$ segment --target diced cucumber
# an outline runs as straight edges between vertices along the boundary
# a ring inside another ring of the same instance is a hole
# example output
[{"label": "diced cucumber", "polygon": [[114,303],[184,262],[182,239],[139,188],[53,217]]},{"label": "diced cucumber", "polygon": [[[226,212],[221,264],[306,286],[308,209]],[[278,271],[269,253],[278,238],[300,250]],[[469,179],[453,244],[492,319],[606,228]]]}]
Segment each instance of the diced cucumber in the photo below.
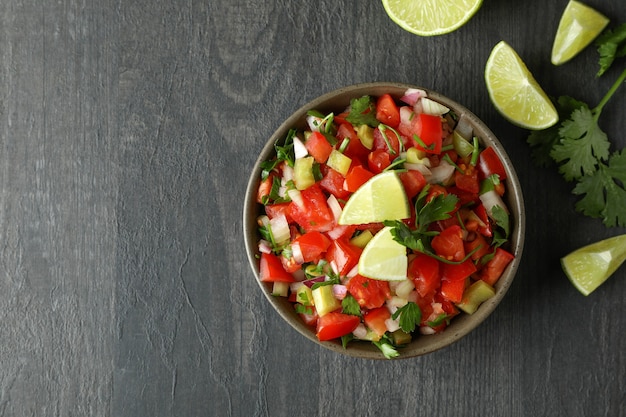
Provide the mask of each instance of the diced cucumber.
[{"label": "diced cucumber", "polygon": [[364,230],[364,231],[351,239],[350,238],[350,243],[360,248],[364,248],[367,244],[373,237],[373,235],[370,230]]},{"label": "diced cucumber", "polygon": [[453,145],[456,152],[462,157],[466,157],[470,155],[474,150],[474,146],[467,140],[455,129],[453,136]]},{"label": "diced cucumber", "polygon": [[341,307],[341,302],[337,299],[334,296],[332,288],[332,285],[323,285],[312,290],[312,295],[314,304],[317,312],[320,317]]},{"label": "diced cucumber", "polygon": [[366,124],[362,124],[357,127],[356,132],[357,136],[361,142],[366,148],[370,150],[373,148],[374,138],[374,129]]},{"label": "diced cucumber", "polygon": [[315,183],[313,168],[314,158],[312,156],[296,159],[294,165],[294,178],[293,178],[295,185],[298,190],[303,190],[309,187]]},{"label": "diced cucumber", "polygon": [[409,333],[404,332],[404,331],[400,329],[391,333],[391,338],[395,346],[399,346],[407,344],[411,342],[412,338],[411,334]]},{"label": "diced cucumber", "polygon": [[345,176],[347,174],[351,164],[352,160],[348,157],[342,153],[337,150],[333,149],[326,163],[329,167],[337,171]]},{"label": "diced cucumber", "polygon": [[276,296],[287,297],[290,284],[287,282],[281,282],[277,281],[273,283],[272,295]]},{"label": "diced cucumber", "polygon": [[307,306],[312,306],[313,304],[313,296],[311,288],[305,285],[301,285],[303,286],[299,287],[296,293],[296,301],[301,304]]},{"label": "diced cucumber", "polygon": [[412,147],[406,150],[406,162],[413,164],[425,164],[426,166],[430,166],[430,161],[427,157],[426,152],[414,147]]},{"label": "diced cucumber", "polygon": [[484,281],[478,280],[469,286],[464,293],[461,302],[457,304],[457,307],[468,314],[473,314],[482,303],[495,295],[495,289]]}]

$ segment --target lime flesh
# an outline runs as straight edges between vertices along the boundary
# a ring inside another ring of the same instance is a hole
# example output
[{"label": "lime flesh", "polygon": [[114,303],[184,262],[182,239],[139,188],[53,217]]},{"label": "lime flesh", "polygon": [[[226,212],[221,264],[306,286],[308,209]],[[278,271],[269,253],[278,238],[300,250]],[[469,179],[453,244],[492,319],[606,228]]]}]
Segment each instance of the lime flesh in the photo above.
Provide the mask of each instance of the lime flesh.
[{"label": "lime flesh", "polygon": [[587,296],[596,289],[610,277],[621,265],[626,259],[626,235],[620,235],[591,244],[576,250],[570,253],[561,259],[561,264],[564,271],[567,276],[572,283],[583,295]]},{"label": "lime flesh", "polygon": [[406,247],[395,241],[393,238],[390,227],[384,227],[371,239],[364,249],[359,260],[358,267],[359,274],[374,279],[391,281],[404,280],[407,278],[407,273],[408,259],[406,253]]},{"label": "lime flesh", "polygon": [[561,18],[555,37],[552,50],[551,61],[554,65],[560,65],[570,60],[585,48],[602,32],[609,22],[609,19],[594,9],[578,1],[571,0],[566,7]]},{"label": "lime flesh", "polygon": [[478,10],[482,4],[482,0],[383,0],[382,2],[386,12],[394,22],[404,29],[412,33],[422,36],[429,36],[440,35],[454,31],[464,25]]},{"label": "lime flesh", "polygon": [[499,112],[512,123],[523,128],[534,130],[541,130],[556,124],[559,118],[556,110],[552,102],[535,79],[515,50],[505,42],[501,41],[493,47],[485,67],[485,80],[491,101]]}]

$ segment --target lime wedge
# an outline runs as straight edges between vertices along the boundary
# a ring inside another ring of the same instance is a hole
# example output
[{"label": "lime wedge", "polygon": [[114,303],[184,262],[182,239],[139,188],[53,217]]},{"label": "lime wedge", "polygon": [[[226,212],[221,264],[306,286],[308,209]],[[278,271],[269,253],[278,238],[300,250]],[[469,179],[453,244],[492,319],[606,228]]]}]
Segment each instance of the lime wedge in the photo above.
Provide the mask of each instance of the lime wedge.
[{"label": "lime wedge", "polygon": [[459,28],[467,22],[478,10],[482,4],[482,0],[383,0],[382,2],[386,12],[392,20],[394,22],[404,29],[412,33],[422,36],[428,36],[439,35],[451,32]]},{"label": "lime wedge", "polygon": [[572,252],[561,259],[561,264],[564,271],[567,276],[573,284],[583,295],[587,296],[597,288],[611,276],[620,266],[626,259],[626,235],[615,236],[583,247]]},{"label": "lime wedge", "polygon": [[385,220],[398,220],[411,217],[407,198],[403,184],[397,175],[394,171],[386,171],[373,177],[360,187],[348,200],[338,220],[339,225],[346,225],[363,224],[381,222]]},{"label": "lime wedge", "polygon": [[395,241],[391,233],[391,227],[384,227],[373,237],[365,247],[359,260],[358,267],[358,273],[362,275],[373,279],[391,281],[405,280],[407,277],[407,267],[408,263],[406,251],[406,247]]},{"label": "lime wedge", "polygon": [[586,47],[602,32],[609,22],[609,19],[594,9],[580,2],[574,0],[570,0],[565,9],[561,18],[555,37],[552,50],[551,61],[554,65],[560,65],[570,60]]},{"label": "lime wedge", "polygon": [[534,130],[540,130],[554,125],[558,120],[558,114],[552,102],[534,78],[515,50],[505,42],[501,41],[493,47],[485,68],[485,80],[491,101],[499,112],[512,123],[523,128]]}]

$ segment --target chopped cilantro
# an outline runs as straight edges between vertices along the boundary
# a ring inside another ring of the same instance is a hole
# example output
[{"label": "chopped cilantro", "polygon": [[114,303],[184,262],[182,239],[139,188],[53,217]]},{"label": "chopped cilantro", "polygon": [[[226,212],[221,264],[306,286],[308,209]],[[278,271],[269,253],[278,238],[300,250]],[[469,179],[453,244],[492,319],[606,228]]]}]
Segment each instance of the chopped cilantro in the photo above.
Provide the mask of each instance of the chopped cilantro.
[{"label": "chopped cilantro", "polygon": [[380,123],[376,118],[376,107],[372,97],[366,95],[360,98],[351,100],[350,107],[350,111],[346,119],[349,122],[354,125],[368,125],[372,127],[377,127]]},{"label": "chopped cilantro", "polygon": [[361,310],[360,306],[356,300],[352,295],[348,294],[342,301],[342,309],[343,313],[357,316],[361,316]]},{"label": "chopped cilantro", "polygon": [[420,323],[422,314],[420,308],[415,302],[409,302],[396,310],[391,317],[395,320],[399,317],[399,324],[401,329],[406,332],[410,333],[414,331],[416,327]]},{"label": "chopped cilantro", "polygon": [[600,56],[599,61],[599,70],[597,74],[598,77],[604,74],[611,66],[616,58],[622,57],[626,56],[626,22],[613,30],[607,30],[602,35],[597,38],[595,43]]}]

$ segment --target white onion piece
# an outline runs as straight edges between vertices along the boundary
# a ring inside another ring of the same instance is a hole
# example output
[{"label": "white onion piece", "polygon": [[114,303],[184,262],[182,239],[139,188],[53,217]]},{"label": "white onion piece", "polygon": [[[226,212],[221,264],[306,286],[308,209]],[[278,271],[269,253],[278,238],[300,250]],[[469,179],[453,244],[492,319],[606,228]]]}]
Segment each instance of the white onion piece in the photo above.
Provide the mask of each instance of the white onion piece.
[{"label": "white onion piece", "polygon": [[428,326],[421,326],[420,329],[420,333],[423,335],[431,335],[435,334],[435,330],[432,328]]},{"label": "white onion piece", "polygon": [[331,194],[328,198],[327,201],[328,205],[332,212],[335,220],[337,222],[342,212],[342,208],[339,202],[335,196]]},{"label": "white onion piece", "polygon": [[401,298],[405,299],[407,298],[409,293],[415,288],[413,281],[409,279],[405,279],[407,280],[400,281],[395,290],[397,296],[401,297]]},{"label": "white onion piece", "polygon": [[[404,167],[408,170],[413,170],[421,172],[425,177],[430,175],[431,177],[432,173],[429,167],[425,164],[417,163],[419,164],[408,163],[404,163]],[[430,165],[430,162],[427,164]]]},{"label": "white onion piece", "polygon": [[455,128],[455,131],[468,141],[472,139],[473,133],[473,129],[471,125],[467,120],[465,117],[461,117],[457,124]]},{"label": "white onion piece", "polygon": [[430,168],[431,172],[431,177],[426,178],[428,183],[433,184],[441,184],[447,182],[451,177],[455,171],[455,167],[443,159],[437,167]]},{"label": "white onion piece", "polygon": [[294,153],[295,159],[298,159],[306,157],[308,155],[308,151],[305,146],[301,139],[296,136],[293,137]]},{"label": "white onion piece", "polygon": [[426,97],[423,97],[420,101],[422,106],[422,110],[424,114],[432,115],[436,116],[440,116],[449,112],[450,110],[449,108],[441,104]]},{"label": "white onion piece", "polygon": [[395,320],[390,318],[385,320],[385,325],[387,329],[387,331],[392,332],[396,331],[400,329],[399,320],[397,319]]},{"label": "white onion piece", "polygon": [[305,272],[302,268],[301,268],[292,273],[292,275],[295,280],[300,282],[305,280],[307,278]]},{"label": "white onion piece", "polygon": [[414,112],[411,108],[406,106],[402,106],[399,110],[400,116],[400,125],[409,126],[411,125],[411,121],[414,116]]},{"label": "white onion piece", "polygon": [[358,264],[351,269],[351,270],[347,272],[346,276],[349,278],[351,278],[358,274]]},{"label": "white onion piece", "polygon": [[424,97],[427,95],[425,91],[420,89],[410,88],[404,92],[404,93],[400,100],[412,106],[422,97]]},{"label": "white onion piece", "polygon": [[387,308],[389,309],[392,314],[400,307],[402,307],[407,304],[407,299],[397,296],[393,296],[388,300],[386,302]]},{"label": "white onion piece", "polygon": [[347,287],[344,285],[338,284],[334,284],[332,287],[333,296],[338,300],[342,300],[346,297],[347,293]]},{"label": "white onion piece", "polygon": [[280,243],[288,241],[291,238],[289,225],[285,215],[282,214],[275,217],[270,220],[270,226],[274,239],[276,243]]},{"label": "white onion piece", "polygon": [[492,210],[494,206],[499,206],[507,213],[509,213],[508,209],[505,204],[501,197],[493,190],[492,190],[480,195],[479,197],[489,216],[493,218]]},{"label": "white onion piece", "polygon": [[289,189],[287,192],[290,198],[300,209],[304,209],[304,201],[301,194],[299,190],[295,189]]},{"label": "white onion piece", "polygon": [[258,248],[260,253],[263,253],[268,254],[272,252],[271,246],[269,242],[265,240],[261,239],[260,241],[259,239]]},{"label": "white onion piece", "polygon": [[290,291],[293,293],[297,293],[297,292],[301,287],[305,286],[305,284],[301,282],[294,282],[290,284]]},{"label": "white onion piece", "polygon": [[336,225],[334,228],[327,232],[326,233],[331,240],[336,240],[347,232],[345,231],[351,226],[341,225]]},{"label": "white onion piece", "polygon": [[303,256],[300,246],[301,245],[297,242],[293,242],[291,246],[292,251],[292,255],[294,259],[297,264],[302,264],[305,262]]},{"label": "white onion piece", "polygon": [[363,340],[367,337],[368,331],[364,324],[360,323],[356,328],[356,329],[352,332],[355,338]]},{"label": "white onion piece", "polygon": [[282,174],[281,185],[286,185],[286,183],[294,179],[294,168],[286,164],[282,164]]},{"label": "white onion piece", "polygon": [[322,122],[321,118],[315,116],[309,115],[306,119],[307,124],[310,130],[315,132],[319,132],[319,129]]}]

